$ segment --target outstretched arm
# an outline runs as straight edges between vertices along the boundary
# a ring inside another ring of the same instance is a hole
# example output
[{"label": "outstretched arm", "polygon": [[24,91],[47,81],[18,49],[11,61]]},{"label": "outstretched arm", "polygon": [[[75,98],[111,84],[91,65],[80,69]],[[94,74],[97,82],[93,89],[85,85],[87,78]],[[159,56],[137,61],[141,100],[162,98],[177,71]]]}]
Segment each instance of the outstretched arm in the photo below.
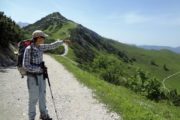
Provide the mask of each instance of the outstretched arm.
[{"label": "outstretched arm", "polygon": [[49,50],[54,49],[63,44],[65,42],[62,40],[58,40],[50,44],[42,44],[41,43],[40,48],[42,51],[46,51]]}]

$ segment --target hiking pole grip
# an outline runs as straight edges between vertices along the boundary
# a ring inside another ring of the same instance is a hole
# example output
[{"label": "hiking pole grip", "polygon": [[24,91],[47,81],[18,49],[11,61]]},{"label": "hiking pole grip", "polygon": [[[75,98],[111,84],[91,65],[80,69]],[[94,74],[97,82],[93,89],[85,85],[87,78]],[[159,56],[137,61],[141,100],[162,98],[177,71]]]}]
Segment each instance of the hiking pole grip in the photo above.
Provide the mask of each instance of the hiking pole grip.
[{"label": "hiking pole grip", "polygon": [[43,75],[44,81],[47,77],[48,79],[48,75],[47,68],[45,65],[44,60],[41,64],[41,67],[43,71]]}]

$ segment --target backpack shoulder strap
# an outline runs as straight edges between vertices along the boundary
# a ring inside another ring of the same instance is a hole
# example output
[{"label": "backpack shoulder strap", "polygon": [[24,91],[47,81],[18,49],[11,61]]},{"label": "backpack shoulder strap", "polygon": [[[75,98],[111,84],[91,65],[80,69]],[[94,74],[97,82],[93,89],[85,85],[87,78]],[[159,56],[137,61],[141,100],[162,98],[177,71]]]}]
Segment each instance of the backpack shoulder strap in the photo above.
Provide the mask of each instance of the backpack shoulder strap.
[{"label": "backpack shoulder strap", "polygon": [[30,48],[30,64],[34,63],[33,62],[32,56],[33,54],[33,47],[31,43]]}]

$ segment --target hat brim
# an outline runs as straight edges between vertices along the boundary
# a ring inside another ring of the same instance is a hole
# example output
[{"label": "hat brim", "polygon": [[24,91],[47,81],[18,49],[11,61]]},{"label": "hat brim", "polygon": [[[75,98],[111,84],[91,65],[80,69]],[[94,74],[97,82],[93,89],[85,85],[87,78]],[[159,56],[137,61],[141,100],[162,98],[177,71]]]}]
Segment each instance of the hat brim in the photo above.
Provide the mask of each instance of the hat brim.
[{"label": "hat brim", "polygon": [[49,36],[46,34],[44,34],[45,39],[47,37]]}]

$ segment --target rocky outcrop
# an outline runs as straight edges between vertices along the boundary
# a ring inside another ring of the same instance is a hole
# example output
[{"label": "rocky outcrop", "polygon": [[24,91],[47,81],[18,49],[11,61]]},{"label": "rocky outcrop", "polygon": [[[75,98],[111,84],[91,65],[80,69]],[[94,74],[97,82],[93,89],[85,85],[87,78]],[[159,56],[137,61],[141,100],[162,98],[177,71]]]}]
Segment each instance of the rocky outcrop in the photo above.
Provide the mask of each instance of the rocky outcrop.
[{"label": "rocky outcrop", "polygon": [[14,49],[15,49],[13,45],[9,45],[9,47],[8,48],[4,48],[0,46],[0,67],[2,67],[15,66],[16,64],[17,58],[15,54],[14,53]]}]

